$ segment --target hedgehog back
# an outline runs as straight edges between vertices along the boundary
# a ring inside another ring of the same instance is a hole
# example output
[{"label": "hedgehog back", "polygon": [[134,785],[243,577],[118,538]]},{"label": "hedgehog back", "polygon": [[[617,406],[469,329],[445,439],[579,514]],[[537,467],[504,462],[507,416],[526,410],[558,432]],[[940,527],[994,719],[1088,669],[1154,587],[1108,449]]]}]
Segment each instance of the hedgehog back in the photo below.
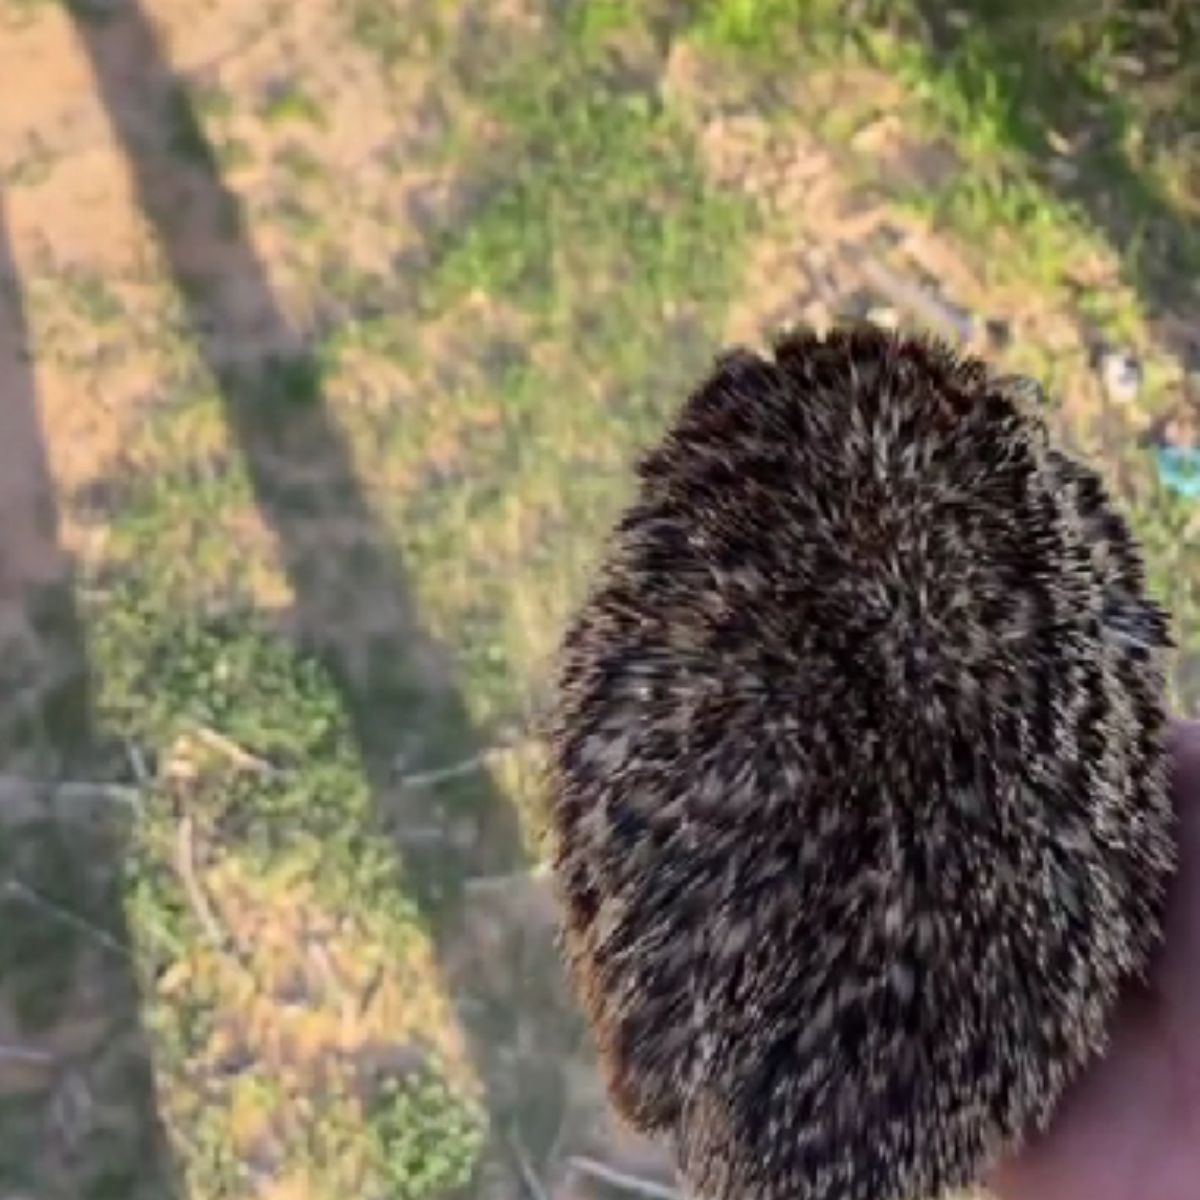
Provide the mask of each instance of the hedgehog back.
[{"label": "hedgehog back", "polygon": [[966,1185],[1051,1113],[1066,1084],[1100,1048],[1119,986],[1143,969],[1157,937],[1173,842],[1163,765],[1165,616],[1146,598],[1138,549],[1095,474],[1051,445],[1040,418],[979,363],[933,343],[860,330],[785,339],[768,359],[742,350],[724,356],[640,466],[637,496],[613,532],[596,584],[565,639],[552,738],[552,819],[565,951],[617,1105],[637,1127],[672,1138],[685,1176],[706,1200],[903,1200]]}]

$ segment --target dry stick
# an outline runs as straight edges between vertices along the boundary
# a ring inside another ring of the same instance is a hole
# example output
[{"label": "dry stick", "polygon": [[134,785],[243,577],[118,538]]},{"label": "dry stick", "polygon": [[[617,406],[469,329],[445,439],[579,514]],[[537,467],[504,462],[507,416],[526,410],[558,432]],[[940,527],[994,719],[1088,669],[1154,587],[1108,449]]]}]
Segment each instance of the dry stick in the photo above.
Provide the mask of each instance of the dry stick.
[{"label": "dry stick", "polygon": [[35,1048],[0,1043],[0,1063],[7,1062],[13,1062],[37,1065],[49,1064],[54,1061],[54,1056],[47,1051]]},{"label": "dry stick", "polygon": [[267,776],[277,776],[282,773],[277,767],[246,749],[223,733],[204,725],[195,725],[195,732],[199,739],[231,760],[235,765],[250,769]]},{"label": "dry stick", "polygon": [[658,1182],[617,1170],[595,1160],[581,1156],[572,1156],[567,1161],[568,1167],[622,1190],[634,1192],[660,1200],[683,1200],[683,1194],[680,1190]]},{"label": "dry stick", "polygon": [[132,954],[128,948],[110,934],[43,896],[38,892],[16,879],[10,878],[4,883],[4,890],[52,916],[58,921],[83,933],[123,958],[132,959]]},{"label": "dry stick", "polygon": [[350,999],[340,982],[334,962],[326,947],[320,941],[305,939],[306,957],[315,964],[327,991],[334,999],[340,1010],[346,1011],[350,1010]]},{"label": "dry stick", "polygon": [[141,794],[138,788],[120,784],[94,781],[72,780],[61,781],[29,778],[13,775],[0,775],[0,786],[27,788],[48,791],[67,800],[100,799],[137,807],[141,802]]},{"label": "dry stick", "polygon": [[227,957],[248,977],[254,982],[254,977],[235,940],[222,926],[196,874],[194,856],[194,826],[191,816],[185,815],[180,822],[177,835],[176,859],[177,867],[192,909],[213,946],[219,953]]},{"label": "dry stick", "polygon": [[506,1139],[512,1152],[523,1180],[530,1194],[532,1200],[548,1200],[547,1194],[531,1163],[518,1134],[513,1130]]},{"label": "dry stick", "polygon": [[462,761],[438,768],[401,775],[396,781],[400,787],[421,787],[434,785],[479,771],[489,763],[507,754],[516,752],[528,745],[532,738],[520,738],[489,747]]},{"label": "dry stick", "polygon": [[893,303],[909,310],[930,323],[954,334],[960,341],[970,342],[976,333],[976,322],[972,314],[943,300],[920,286],[906,279],[877,259],[862,255],[855,255],[852,260],[865,278]]},{"label": "dry stick", "polygon": [[228,949],[230,939],[221,926],[196,875],[194,860],[194,826],[191,816],[184,815],[180,821],[177,833],[177,867],[195,915],[215,948],[223,952]]},{"label": "dry stick", "polygon": [[139,788],[118,784],[106,784],[81,781],[65,781],[50,785],[53,793],[67,800],[83,800],[98,798],[135,807],[141,807],[142,796]]},{"label": "dry stick", "polygon": [[550,869],[547,863],[537,862],[527,868],[496,875],[481,875],[468,877],[463,884],[464,889],[471,893],[485,892],[495,889],[503,889],[518,883],[536,883],[550,875]]},{"label": "dry stick", "polygon": [[396,834],[396,841],[402,845],[418,846],[423,845],[436,845],[447,841],[450,835],[446,830],[433,827],[405,828]]},{"label": "dry stick", "polygon": [[461,762],[443,767],[405,775],[399,778],[398,783],[401,787],[420,787],[432,785],[474,773],[482,769],[491,757],[495,756],[496,751],[485,751]]},{"label": "dry stick", "polygon": [[147,787],[153,782],[143,754],[139,747],[133,741],[125,741],[126,755],[135,778],[140,786]]}]

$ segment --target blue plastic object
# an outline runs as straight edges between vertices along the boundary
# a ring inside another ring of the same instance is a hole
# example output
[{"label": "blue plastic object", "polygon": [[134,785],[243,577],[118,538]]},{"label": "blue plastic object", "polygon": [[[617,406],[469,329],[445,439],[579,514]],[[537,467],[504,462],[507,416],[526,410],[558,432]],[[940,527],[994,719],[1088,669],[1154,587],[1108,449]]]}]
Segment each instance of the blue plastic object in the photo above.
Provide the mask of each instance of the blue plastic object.
[{"label": "blue plastic object", "polygon": [[1189,499],[1200,499],[1200,448],[1170,446],[1166,445],[1152,448],[1159,479],[1166,488]]}]

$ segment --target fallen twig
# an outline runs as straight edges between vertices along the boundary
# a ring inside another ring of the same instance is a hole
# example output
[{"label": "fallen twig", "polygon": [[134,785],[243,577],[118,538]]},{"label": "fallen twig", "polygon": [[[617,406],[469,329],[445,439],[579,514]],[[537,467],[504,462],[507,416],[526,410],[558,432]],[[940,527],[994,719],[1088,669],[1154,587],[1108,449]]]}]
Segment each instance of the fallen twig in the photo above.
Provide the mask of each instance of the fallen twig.
[{"label": "fallen twig", "polygon": [[340,982],[336,968],[328,949],[318,940],[306,939],[305,948],[307,957],[314,963],[322,979],[325,989],[333,998],[340,1010],[349,1011],[352,1006],[349,997]]},{"label": "fallen twig", "polygon": [[50,785],[52,791],[56,796],[69,801],[99,799],[128,805],[132,807],[141,807],[142,795],[139,789],[128,785],[79,781],[65,781]]},{"label": "fallen twig", "polygon": [[548,1200],[546,1191],[533,1168],[525,1148],[515,1130],[508,1135],[507,1140],[522,1178],[530,1194],[531,1200]]},{"label": "fallen twig", "polygon": [[212,748],[223,754],[236,765],[267,776],[277,776],[282,773],[279,768],[245,748],[225,734],[205,725],[195,725],[196,736]]},{"label": "fallen twig", "polygon": [[12,775],[0,775],[0,786],[26,788],[49,792],[68,801],[75,801],[97,799],[138,807],[141,803],[141,794],[138,788],[121,784],[97,781],[36,779]]},{"label": "fallen twig", "polygon": [[176,864],[192,909],[214,949],[234,962],[243,973],[254,978],[234,938],[222,926],[198,878],[195,867],[194,848],[194,825],[190,816],[184,815],[180,822],[177,834]]},{"label": "fallen twig", "polygon": [[148,787],[152,781],[151,775],[145,761],[145,757],[138,746],[132,741],[125,742],[126,755],[135,779],[141,787]]},{"label": "fallen twig", "polygon": [[33,1065],[42,1065],[49,1064],[54,1061],[54,1057],[50,1052],[36,1048],[0,1043],[0,1062],[8,1062],[25,1063]]},{"label": "fallen twig", "polygon": [[467,892],[485,892],[497,889],[503,889],[517,883],[537,882],[550,874],[548,864],[539,862],[527,868],[495,875],[483,875],[468,877],[462,885]]},{"label": "fallen twig", "polygon": [[432,827],[402,828],[395,836],[395,840],[402,846],[438,845],[449,840],[449,833],[445,830]]},{"label": "fallen twig", "polygon": [[890,301],[900,307],[905,308],[930,324],[939,327],[964,342],[971,342],[977,333],[977,321],[973,314],[941,298],[924,288],[904,278],[881,261],[865,255],[855,255],[855,264],[870,284],[876,288]]},{"label": "fallen twig", "polygon": [[196,875],[194,857],[194,825],[190,816],[185,815],[180,821],[177,833],[176,860],[179,873],[193,911],[205,932],[216,949],[223,951],[229,949],[230,939],[220,924]]},{"label": "fallen twig", "polygon": [[531,739],[527,738],[519,738],[511,741],[506,741],[485,749],[461,761],[437,768],[405,774],[398,777],[397,782],[401,787],[426,787],[478,772],[496,759],[524,748]]},{"label": "fallen twig", "polygon": [[582,1156],[572,1156],[567,1161],[568,1167],[619,1189],[638,1193],[661,1200],[683,1200],[683,1194],[680,1190],[654,1180],[648,1179],[615,1169],[601,1162]]},{"label": "fallen twig", "polygon": [[471,774],[481,770],[498,751],[484,751],[460,762],[442,767],[403,775],[397,781],[401,787],[426,787]]},{"label": "fallen twig", "polygon": [[109,933],[85,920],[69,910],[48,899],[17,879],[10,878],[5,882],[4,890],[52,916],[57,920],[85,934],[108,949],[124,958],[129,959],[133,957],[130,949]]}]

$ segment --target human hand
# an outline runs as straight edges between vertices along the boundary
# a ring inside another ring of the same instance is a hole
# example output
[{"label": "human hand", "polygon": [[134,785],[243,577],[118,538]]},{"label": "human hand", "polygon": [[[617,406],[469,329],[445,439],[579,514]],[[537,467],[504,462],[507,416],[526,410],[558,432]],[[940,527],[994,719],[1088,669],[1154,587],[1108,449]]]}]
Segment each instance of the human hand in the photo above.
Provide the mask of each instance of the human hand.
[{"label": "human hand", "polygon": [[1179,869],[1169,891],[1164,941],[1152,967],[1148,985],[1131,989],[1117,1012],[1108,1053],[1088,1069],[1068,1093],[1049,1130],[995,1172],[987,1184],[1001,1200],[1196,1200],[1200,1195],[1200,721],[1176,721],[1170,733],[1171,784],[1179,822]]}]

